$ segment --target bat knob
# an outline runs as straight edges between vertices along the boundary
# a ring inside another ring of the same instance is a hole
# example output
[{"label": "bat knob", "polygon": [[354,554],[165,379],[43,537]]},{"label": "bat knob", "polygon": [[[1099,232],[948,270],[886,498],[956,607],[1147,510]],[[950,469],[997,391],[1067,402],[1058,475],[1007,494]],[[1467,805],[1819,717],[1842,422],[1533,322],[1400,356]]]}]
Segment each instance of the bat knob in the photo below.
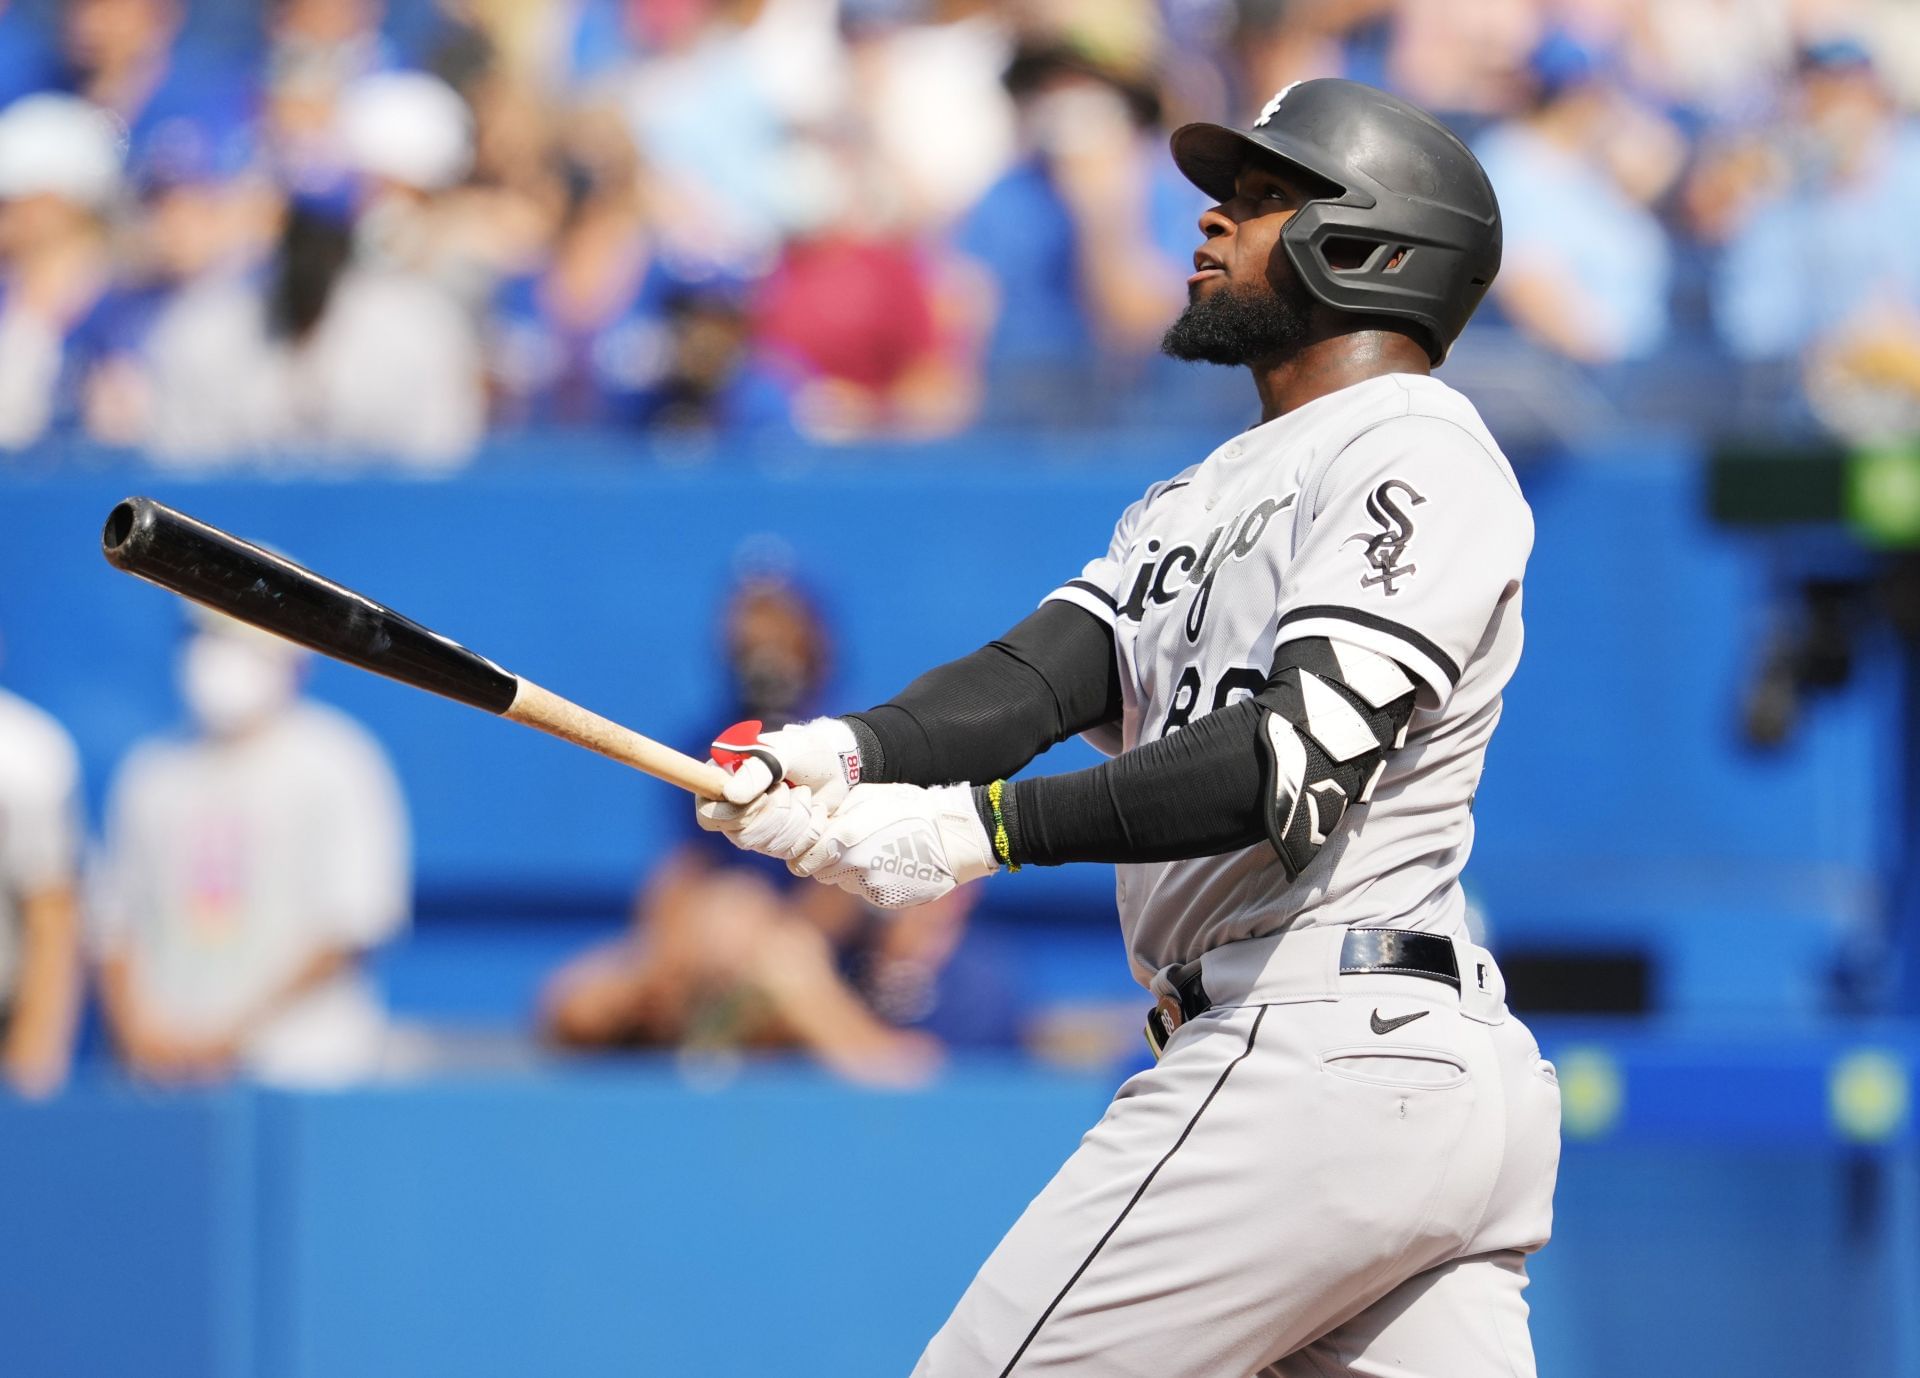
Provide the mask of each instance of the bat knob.
[{"label": "bat knob", "polygon": [[109,514],[102,531],[102,550],[109,562],[124,569],[127,558],[138,548],[152,542],[152,532],[157,524],[152,500],[135,496],[116,504]]}]

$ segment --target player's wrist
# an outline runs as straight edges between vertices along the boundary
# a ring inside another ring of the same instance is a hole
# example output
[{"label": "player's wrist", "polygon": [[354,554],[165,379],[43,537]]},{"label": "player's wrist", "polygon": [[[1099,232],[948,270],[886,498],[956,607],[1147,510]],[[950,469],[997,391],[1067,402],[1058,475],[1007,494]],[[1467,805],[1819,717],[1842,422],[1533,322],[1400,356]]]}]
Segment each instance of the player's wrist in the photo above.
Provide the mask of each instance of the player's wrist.
[{"label": "player's wrist", "polygon": [[868,723],[857,714],[847,714],[836,719],[850,732],[856,754],[858,777],[853,783],[887,783],[893,781],[886,768],[886,754],[879,738]]},{"label": "player's wrist", "polygon": [[995,860],[1009,871],[1017,871],[1026,858],[1020,840],[1015,787],[1002,779],[988,784],[971,786],[973,805],[988,839],[991,852]]}]

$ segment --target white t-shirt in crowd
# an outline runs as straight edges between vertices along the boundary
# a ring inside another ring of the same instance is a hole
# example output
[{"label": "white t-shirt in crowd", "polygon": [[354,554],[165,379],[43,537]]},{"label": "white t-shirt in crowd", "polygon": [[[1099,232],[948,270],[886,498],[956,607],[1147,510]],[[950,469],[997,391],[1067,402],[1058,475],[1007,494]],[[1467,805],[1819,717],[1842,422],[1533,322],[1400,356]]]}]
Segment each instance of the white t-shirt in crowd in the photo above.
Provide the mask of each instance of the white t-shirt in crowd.
[{"label": "white t-shirt in crowd", "polygon": [[[256,732],[237,740],[155,740],[134,748],[111,787],[95,917],[104,949],[127,960],[138,997],[171,1027],[217,1037],[324,948],[370,949],[404,927],[410,897],[410,840],[403,798],[384,752],[366,730],[337,710],[301,701]],[[375,1071],[385,1034],[383,1013],[367,980],[351,969],[291,1003],[247,1041],[241,1053],[249,1071],[268,1080],[311,1084],[351,1080]]]}]

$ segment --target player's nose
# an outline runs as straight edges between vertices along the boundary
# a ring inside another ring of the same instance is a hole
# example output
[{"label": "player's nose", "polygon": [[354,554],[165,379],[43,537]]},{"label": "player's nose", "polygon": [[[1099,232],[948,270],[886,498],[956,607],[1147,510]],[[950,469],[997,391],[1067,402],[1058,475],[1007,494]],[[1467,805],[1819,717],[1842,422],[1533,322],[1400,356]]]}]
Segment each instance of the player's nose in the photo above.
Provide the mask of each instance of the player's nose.
[{"label": "player's nose", "polygon": [[1207,239],[1211,240],[1230,233],[1234,227],[1234,222],[1225,212],[1222,206],[1214,205],[1205,210],[1198,219],[1198,228]]}]

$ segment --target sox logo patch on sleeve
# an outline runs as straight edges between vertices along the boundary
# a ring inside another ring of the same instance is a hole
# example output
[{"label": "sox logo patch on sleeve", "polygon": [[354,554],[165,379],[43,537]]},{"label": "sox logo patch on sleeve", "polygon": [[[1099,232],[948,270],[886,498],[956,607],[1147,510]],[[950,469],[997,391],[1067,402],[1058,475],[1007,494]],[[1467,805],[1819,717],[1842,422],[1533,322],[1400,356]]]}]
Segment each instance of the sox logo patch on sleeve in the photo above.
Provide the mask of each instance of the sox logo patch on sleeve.
[{"label": "sox logo patch on sleeve", "polygon": [[1416,566],[1404,562],[1415,528],[1412,518],[1401,504],[1418,505],[1427,501],[1410,484],[1398,479],[1391,479],[1377,486],[1367,500],[1367,512],[1381,529],[1377,534],[1360,533],[1348,539],[1364,543],[1366,560],[1375,573],[1361,579],[1362,588],[1380,587],[1388,597],[1397,591],[1397,581],[1415,574]]}]

